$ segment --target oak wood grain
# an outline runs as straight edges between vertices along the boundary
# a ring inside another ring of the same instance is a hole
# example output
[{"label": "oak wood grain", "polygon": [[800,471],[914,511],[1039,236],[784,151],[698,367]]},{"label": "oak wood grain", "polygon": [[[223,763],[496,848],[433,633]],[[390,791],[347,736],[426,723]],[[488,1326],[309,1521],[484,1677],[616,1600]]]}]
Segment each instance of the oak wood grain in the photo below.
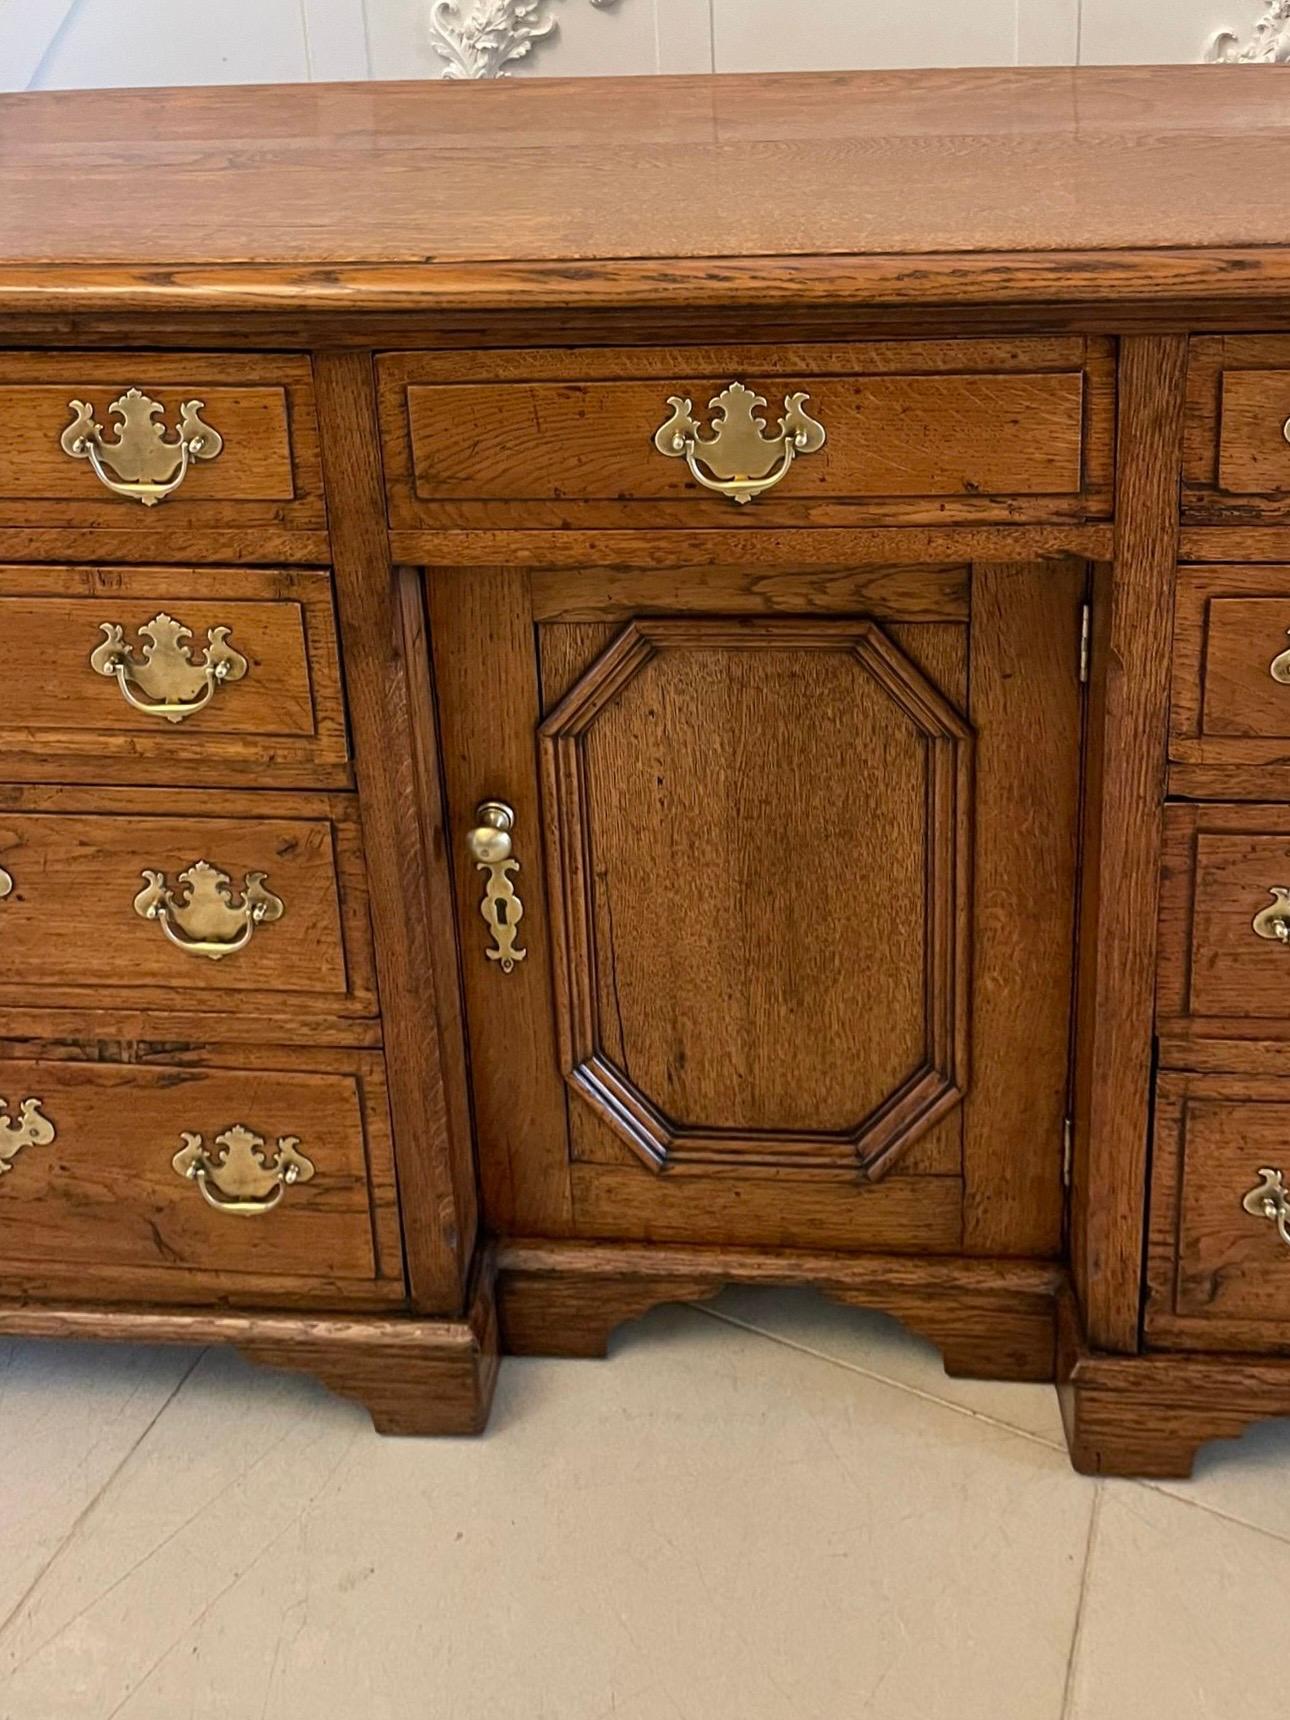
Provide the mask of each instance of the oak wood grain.
[{"label": "oak wood grain", "polygon": [[338,1395],[354,1398],[368,1408],[378,1432],[408,1435],[481,1433],[487,1418],[497,1374],[498,1338],[491,1263],[485,1256],[479,1263],[464,1316],[454,1321],[379,1317],[344,1318],[333,1314],[216,1313],[157,1309],[96,1309],[74,1306],[0,1305],[0,1331],[7,1335],[143,1343],[232,1344],[263,1365],[314,1374]]},{"label": "oak wood grain", "polygon": [[971,717],[976,731],[972,1023],[975,1074],[964,1103],[964,1249],[985,1254],[1054,1256],[1062,1245],[1063,1203],[1060,1169],[1068,1091],[1080,781],[1081,704],[1079,638],[1087,569],[1074,561],[1060,568],[997,564],[974,567],[971,588]]},{"label": "oak wood grain", "polygon": [[1181,338],[1144,336],[1123,341],[1119,381],[1117,543],[1114,566],[1095,568],[1087,770],[1078,962],[1071,1267],[1089,1339],[1102,1349],[1132,1351],[1138,1339],[1156,953],[1155,916],[1165,775],[1173,580],[1175,570],[1187,344]]},{"label": "oak wood grain", "polygon": [[1058,1298],[1058,1369],[1059,1393],[1073,1465],[1084,1474],[1162,1478],[1188,1478],[1199,1447],[1210,1439],[1235,1439],[1261,1419],[1290,1414],[1290,1358],[1167,1354],[1120,1356],[1097,1352],[1086,1343],[1072,1296]]},{"label": "oak wood grain", "polygon": [[1170,756],[1173,761],[1211,769],[1228,766],[1239,798],[1247,798],[1250,787],[1267,793],[1268,771],[1290,772],[1290,688],[1271,677],[1270,667],[1290,646],[1290,566],[1275,565],[1254,567],[1224,566],[1202,569],[1180,569],[1176,586],[1173,678],[1170,727]]},{"label": "oak wood grain", "polygon": [[[16,1007],[85,1005],[114,995],[121,1007],[254,1011],[260,1006],[309,1012],[372,1014],[376,1012],[364,850],[353,796],[236,794],[192,789],[109,789],[33,786],[0,788],[0,860],[14,881],[1,906],[6,959],[0,998]],[[257,926],[244,948],[217,961],[174,948],[157,925],[133,911],[148,870],[160,872],[177,892],[180,874],[202,859],[226,873],[238,898],[250,873],[264,872],[266,887],[285,904],[281,918]]]},{"label": "oak wood grain", "polygon": [[[1257,69],[1087,67],[640,80],[318,86],[151,92],[146,104],[119,91],[8,96],[0,108],[6,225],[0,252],[11,279],[5,309],[58,280],[63,306],[108,305],[132,289],[140,306],[203,302],[355,305],[383,293],[390,304],[491,288],[561,296],[628,291],[639,302],[666,291],[691,304],[705,290],[747,303],[750,276],[773,279],[786,258],[811,258],[838,297],[870,296],[895,274],[905,294],[951,299],[956,291],[1007,297],[1250,293],[1274,270],[1284,236],[1265,188],[1282,180],[1288,144],[1281,95]],[[757,197],[730,196],[729,183],[755,168]],[[668,260],[694,260],[692,279],[678,278]],[[560,148],[534,149],[542,135],[558,135]],[[147,197],[120,194],[145,183]]]},{"label": "oak wood grain", "polygon": [[[1108,512],[1114,381],[1105,342],[1066,341],[891,343],[845,347],[568,349],[386,356],[378,366],[393,526],[621,527],[631,523],[747,530],[786,524],[877,523],[957,519],[1051,519]],[[771,427],[789,392],[809,390],[808,410],[829,430],[823,449],[796,462],[783,482],[748,509],[703,493],[681,461],[663,458],[649,440],[668,414],[668,396],[692,397],[701,415],[709,399],[733,379],[745,382],[767,401]]]},{"label": "oak wood grain", "polygon": [[832,1301],[889,1312],[941,1349],[947,1373],[961,1376],[1021,1379],[1051,1379],[1054,1365],[1054,1305],[1062,1274],[1055,1267],[1021,1262],[983,1262],[960,1258],[923,1259],[891,1254],[868,1260],[816,1253],[662,1246],[599,1245],[515,1239],[498,1247],[499,1305],[504,1352],[516,1354],[603,1356],[614,1328],[664,1302],[708,1300],[729,1284],[768,1287],[809,1282]]},{"label": "oak wood grain", "polygon": [[1148,1343],[1162,1348],[1277,1353],[1290,1352],[1290,1252],[1271,1221],[1243,1210],[1243,1198],[1261,1184],[1264,1165],[1290,1173],[1290,1079],[1280,1076],[1164,1074],[1157,1085],[1145,1330]]},{"label": "oak wood grain", "polygon": [[[11,663],[26,665],[25,674],[0,677],[0,767],[10,779],[181,782],[197,774],[205,784],[252,771],[257,785],[348,786],[348,746],[330,577],[326,573],[212,568],[109,568],[91,565],[53,568],[0,567],[0,628]],[[137,630],[165,612],[191,630],[185,643],[194,664],[201,665],[211,628],[227,627],[229,644],[247,660],[247,674],[220,687],[207,707],[176,723],[132,709],[115,680],[95,671],[89,657],[104,641],[104,625],[120,625],[135,662],[142,662],[152,643]]]},{"label": "oak wood grain", "polygon": [[407,605],[399,572],[390,566],[370,360],[362,355],[323,353],[315,358],[315,379],[324,430],[322,456],[333,507],[334,573],[359,795],[365,823],[365,854],[403,1210],[405,1247],[413,1306],[420,1312],[459,1313],[475,1244],[476,1206],[474,1183],[465,1173],[470,1148],[454,1134],[462,1125],[461,1107],[453,1098],[455,1075],[445,1077],[444,1062],[454,1056],[451,1018],[437,1016],[441,989],[454,983],[426,899],[427,886],[445,889],[443,860],[432,848],[439,810],[428,802],[433,739],[415,732],[424,717],[425,695],[410,692],[411,679],[429,674],[422,638]]},{"label": "oak wood grain", "polygon": [[[141,533],[164,523],[165,530],[242,527],[319,528],[325,524],[315,407],[308,359],[282,354],[47,353],[0,354],[0,438],[23,455],[0,462],[0,527],[69,528],[96,526]],[[172,437],[181,401],[200,398],[207,421],[225,440],[215,459],[194,461],[178,490],[153,509],[106,491],[86,460],[70,458],[59,443],[72,418],[70,398],[91,404],[109,442],[113,439],[109,405],[133,386],[165,406],[163,421]]]},{"label": "oak wood grain", "polygon": [[743,569],[750,579],[768,580],[776,576],[796,577],[792,569],[831,568],[861,579],[869,567],[985,561],[1107,560],[1113,552],[1114,530],[1109,524],[988,526],[959,524],[939,527],[883,527],[775,529],[765,526],[737,538],[737,552],[728,532],[716,530],[633,531],[393,531],[389,540],[396,561],[425,566],[513,565],[530,567],[539,572],[595,567],[600,575],[663,570]]},{"label": "oak wood grain", "polygon": [[[0,1187],[0,1294],[31,1293],[35,1279],[42,1294],[81,1295],[123,1272],[133,1298],[254,1302],[266,1293],[289,1291],[320,1306],[356,1303],[365,1284],[402,1298],[403,1280],[385,1082],[380,1056],[334,1057],[327,1071],[285,1049],[255,1047],[255,1051],[212,1053],[198,1066],[94,1058],[0,1062],[0,1079],[12,1113],[24,1098],[35,1096],[57,1135],[48,1146],[31,1145],[16,1156]],[[171,1163],[186,1133],[201,1135],[208,1153],[217,1154],[217,1137],[237,1124],[261,1137],[270,1156],[281,1136],[295,1136],[316,1174],[288,1188],[273,1211],[250,1219],[214,1211]]]},{"label": "oak wood grain", "polygon": [[1290,887],[1290,809],[1278,804],[1226,805],[1172,805],[1166,811],[1160,908],[1159,1014],[1162,1031],[1184,1023],[1217,1034],[1243,1032],[1267,1039],[1290,1038],[1290,965],[1277,959],[1287,953],[1283,944],[1256,936],[1251,923],[1262,910],[1273,905],[1273,887]]}]

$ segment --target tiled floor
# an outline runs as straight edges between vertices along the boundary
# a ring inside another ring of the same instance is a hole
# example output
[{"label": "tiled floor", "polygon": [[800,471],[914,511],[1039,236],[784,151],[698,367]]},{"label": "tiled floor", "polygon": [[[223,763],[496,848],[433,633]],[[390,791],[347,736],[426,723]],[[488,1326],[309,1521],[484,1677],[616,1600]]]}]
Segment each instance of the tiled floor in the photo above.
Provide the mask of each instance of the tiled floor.
[{"label": "tiled floor", "polygon": [[5,1720],[875,1720],[1255,1720],[1287,1712],[1283,1648],[1290,1574],[1290,1426],[1273,1424],[1203,1454],[1193,1484],[1092,1483],[1069,1472],[1050,1388],[948,1382],[931,1350],[890,1323],[795,1294],[735,1293],[706,1310],[665,1309],[619,1334],[610,1363],[511,1361],[504,1367],[492,1429],[483,1441],[384,1441],[362,1412],[304,1379],[255,1370],[226,1353],[18,1344],[0,1347],[0,1715]]}]

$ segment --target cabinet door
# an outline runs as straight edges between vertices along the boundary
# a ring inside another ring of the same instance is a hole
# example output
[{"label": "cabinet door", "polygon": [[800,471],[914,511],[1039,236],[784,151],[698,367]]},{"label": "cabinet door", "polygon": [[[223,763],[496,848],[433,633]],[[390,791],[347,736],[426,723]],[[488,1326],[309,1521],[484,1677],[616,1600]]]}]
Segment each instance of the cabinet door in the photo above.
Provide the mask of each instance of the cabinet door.
[{"label": "cabinet door", "polygon": [[[439,568],[427,573],[486,1217],[501,1234],[922,1252],[1049,1253],[1059,1246],[1080,733],[1077,639],[1085,569],[1061,564],[791,571],[718,567],[675,573]],[[487,802],[510,809],[509,847],[491,838]]]}]

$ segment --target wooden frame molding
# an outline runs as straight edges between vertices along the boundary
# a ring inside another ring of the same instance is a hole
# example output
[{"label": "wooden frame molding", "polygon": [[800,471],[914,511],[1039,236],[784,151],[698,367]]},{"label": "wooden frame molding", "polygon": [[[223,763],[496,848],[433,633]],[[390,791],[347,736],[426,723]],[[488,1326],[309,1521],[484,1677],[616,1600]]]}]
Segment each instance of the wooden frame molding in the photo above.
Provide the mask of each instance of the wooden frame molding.
[{"label": "wooden frame molding", "polygon": [[1105,1349],[1132,1352],[1138,1345],[1156,957],[1156,902],[1165,782],[1173,585],[1178,528],[1178,493],[1187,351],[1183,338],[1145,335],[1124,341],[1121,354],[1117,536],[1114,564],[1095,573],[1083,882],[1076,1043],[1071,1271],[1092,1342]]}]

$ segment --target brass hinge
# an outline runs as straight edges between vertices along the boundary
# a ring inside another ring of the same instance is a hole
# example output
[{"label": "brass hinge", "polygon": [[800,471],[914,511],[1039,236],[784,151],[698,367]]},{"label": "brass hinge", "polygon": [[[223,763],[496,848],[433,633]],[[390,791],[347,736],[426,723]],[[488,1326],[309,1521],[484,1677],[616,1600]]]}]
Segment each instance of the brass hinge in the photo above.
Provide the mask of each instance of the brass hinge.
[{"label": "brass hinge", "polygon": [[1088,600],[1081,605],[1081,616],[1079,650],[1079,683],[1084,684],[1088,683],[1091,637],[1092,606]]},{"label": "brass hinge", "polygon": [[1063,1187],[1069,1189],[1071,1185],[1073,1152],[1073,1119],[1068,1115],[1064,1120],[1063,1127],[1063,1149],[1062,1172]]}]

